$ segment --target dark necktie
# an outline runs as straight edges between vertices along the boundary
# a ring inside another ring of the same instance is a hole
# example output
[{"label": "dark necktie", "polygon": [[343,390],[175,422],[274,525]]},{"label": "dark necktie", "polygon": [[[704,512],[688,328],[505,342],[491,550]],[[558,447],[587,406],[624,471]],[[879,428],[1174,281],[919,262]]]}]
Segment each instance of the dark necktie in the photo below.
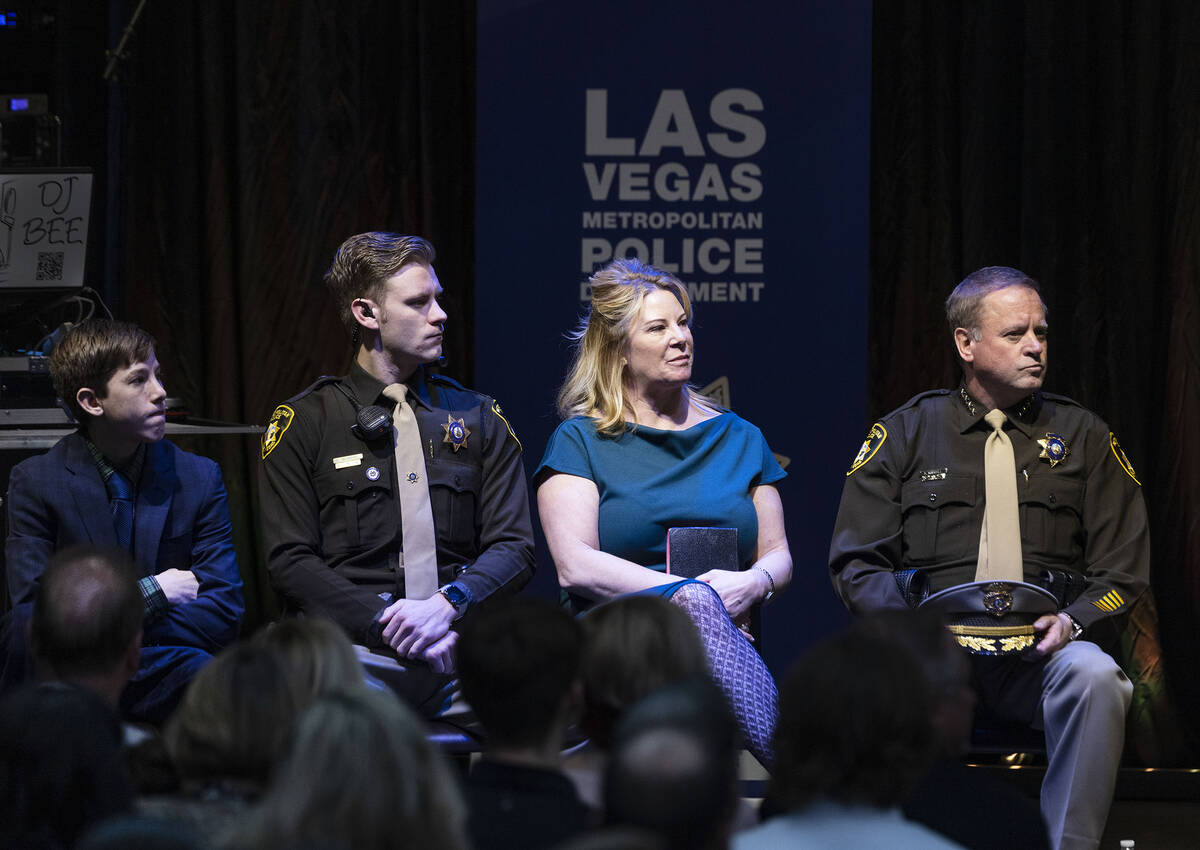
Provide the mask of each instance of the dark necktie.
[{"label": "dark necktie", "polygon": [[107,482],[107,486],[118,544],[132,554],[133,533],[135,506],[135,493],[133,485],[119,471],[114,471]]}]

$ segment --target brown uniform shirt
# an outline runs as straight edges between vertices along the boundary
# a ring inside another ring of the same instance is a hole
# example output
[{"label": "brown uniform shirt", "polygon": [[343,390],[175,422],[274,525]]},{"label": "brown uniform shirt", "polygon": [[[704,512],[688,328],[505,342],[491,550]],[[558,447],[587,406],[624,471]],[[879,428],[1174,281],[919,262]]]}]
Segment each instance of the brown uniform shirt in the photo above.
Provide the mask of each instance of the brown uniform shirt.
[{"label": "brown uniform shirt", "polygon": [[[985,497],[983,461],[984,443],[992,429],[982,420],[987,411],[962,389],[933,391],[919,395],[874,424],[846,479],[830,551],[830,569],[836,593],[853,613],[905,606],[892,571],[915,568],[926,572],[932,592],[974,580]],[[1044,586],[1046,568],[1072,571],[1083,577],[1083,592],[1064,609],[1085,627],[1102,618],[1128,610],[1148,584],[1149,538],[1144,501],[1136,474],[1105,422],[1067,397],[1038,393],[1007,412],[1011,420],[1006,429],[1015,454],[1025,580]]]},{"label": "brown uniform shirt", "polygon": [[[379,637],[372,625],[390,599],[404,598],[404,584],[399,555],[403,544],[395,477],[392,429],[368,442],[352,433],[356,410],[336,383],[341,383],[362,406],[375,404],[390,410],[394,404],[381,395],[384,385],[355,364],[347,377],[320,382],[276,409],[264,438],[260,514],[271,581],[293,606],[338,621],[357,642],[377,646]],[[457,580],[477,603],[497,592],[514,593],[528,581],[534,568],[534,547],[521,447],[493,399],[464,388],[449,379],[419,371],[409,383],[419,398],[415,411],[423,448],[438,550],[439,583]]]}]

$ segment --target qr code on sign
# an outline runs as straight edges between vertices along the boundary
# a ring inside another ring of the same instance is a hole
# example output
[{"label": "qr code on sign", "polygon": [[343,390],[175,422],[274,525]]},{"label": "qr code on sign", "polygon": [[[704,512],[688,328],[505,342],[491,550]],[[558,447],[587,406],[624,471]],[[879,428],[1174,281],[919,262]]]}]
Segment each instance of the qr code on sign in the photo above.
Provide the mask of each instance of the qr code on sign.
[{"label": "qr code on sign", "polygon": [[50,281],[63,280],[64,252],[39,252],[37,257],[36,280],[41,281]]}]

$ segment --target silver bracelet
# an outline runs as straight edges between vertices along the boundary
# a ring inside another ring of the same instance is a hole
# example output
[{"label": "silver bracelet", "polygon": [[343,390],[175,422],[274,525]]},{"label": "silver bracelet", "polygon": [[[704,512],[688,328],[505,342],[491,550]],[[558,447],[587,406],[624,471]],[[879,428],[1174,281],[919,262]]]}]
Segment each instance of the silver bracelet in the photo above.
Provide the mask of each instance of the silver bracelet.
[{"label": "silver bracelet", "polygon": [[755,567],[755,569],[763,573],[767,578],[769,585],[769,590],[762,600],[762,604],[766,604],[773,598],[776,593],[776,587],[773,577],[769,571],[761,567]]}]

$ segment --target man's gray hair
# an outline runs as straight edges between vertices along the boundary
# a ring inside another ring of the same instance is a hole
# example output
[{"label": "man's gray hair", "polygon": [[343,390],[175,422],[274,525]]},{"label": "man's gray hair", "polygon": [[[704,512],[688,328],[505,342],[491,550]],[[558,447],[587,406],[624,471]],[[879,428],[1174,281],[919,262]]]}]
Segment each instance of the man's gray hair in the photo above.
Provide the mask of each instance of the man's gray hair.
[{"label": "man's gray hair", "polygon": [[1025,286],[1038,294],[1044,314],[1048,312],[1041,298],[1039,285],[1037,281],[1017,269],[1003,266],[992,266],[982,268],[970,274],[959,283],[945,301],[946,316],[951,332],[960,327],[967,329],[977,341],[980,337],[980,315],[984,298],[990,293],[1013,286]]}]

